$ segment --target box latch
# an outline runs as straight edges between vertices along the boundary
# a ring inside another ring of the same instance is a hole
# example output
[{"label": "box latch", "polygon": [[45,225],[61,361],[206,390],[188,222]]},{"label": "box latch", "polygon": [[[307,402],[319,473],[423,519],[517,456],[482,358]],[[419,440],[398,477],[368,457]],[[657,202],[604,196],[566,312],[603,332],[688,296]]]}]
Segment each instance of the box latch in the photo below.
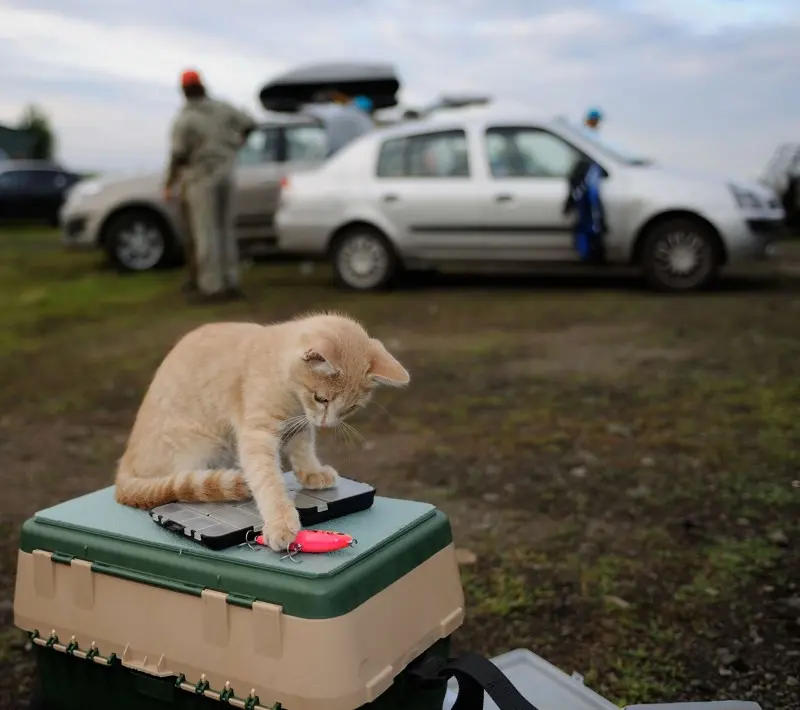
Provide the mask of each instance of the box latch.
[{"label": "box latch", "polygon": [[33,582],[35,594],[39,597],[51,599],[55,597],[55,576],[54,563],[51,558],[51,552],[36,549],[32,551],[33,559]]},{"label": "box latch", "polygon": [[203,624],[203,635],[206,642],[216,645],[226,647],[228,643],[229,629],[227,595],[217,591],[204,588],[201,593]]},{"label": "box latch", "polygon": [[282,654],[282,607],[280,606],[259,601],[254,601],[252,607],[253,619],[254,649],[255,653],[272,658],[280,658]]},{"label": "box latch", "polygon": [[94,605],[94,582],[92,568],[92,564],[87,561],[74,558],[70,562],[73,602],[77,608],[90,610]]}]

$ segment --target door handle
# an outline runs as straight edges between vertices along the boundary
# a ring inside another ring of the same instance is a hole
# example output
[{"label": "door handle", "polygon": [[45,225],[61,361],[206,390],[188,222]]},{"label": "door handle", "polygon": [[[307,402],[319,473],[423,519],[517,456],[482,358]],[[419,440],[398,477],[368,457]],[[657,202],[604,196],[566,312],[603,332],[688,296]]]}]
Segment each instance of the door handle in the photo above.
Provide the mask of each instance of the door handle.
[{"label": "door handle", "polygon": [[513,200],[513,196],[510,194],[506,193],[502,193],[495,196],[495,201],[498,202],[509,202]]},{"label": "door handle", "polygon": [[399,200],[399,197],[395,194],[385,194],[382,198],[384,202],[395,202]]}]

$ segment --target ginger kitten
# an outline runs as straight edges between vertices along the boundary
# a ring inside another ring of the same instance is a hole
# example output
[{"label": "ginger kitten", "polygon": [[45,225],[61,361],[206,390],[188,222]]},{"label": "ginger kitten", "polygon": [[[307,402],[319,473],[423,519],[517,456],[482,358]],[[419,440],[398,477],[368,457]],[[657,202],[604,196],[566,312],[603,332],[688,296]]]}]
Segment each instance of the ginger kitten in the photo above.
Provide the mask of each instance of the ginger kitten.
[{"label": "ginger kitten", "polygon": [[371,338],[359,323],[342,315],[322,314],[266,326],[249,323],[211,323],[187,333],[163,359],[143,399],[116,474],[116,501],[143,509],[174,501],[211,501],[240,500],[253,497],[264,520],[264,533],[272,550],[284,550],[301,528],[298,514],[285,488],[279,453],[284,447],[295,475],[305,488],[320,489],[333,486],[338,478],[335,469],[320,462],[315,451],[315,427],[332,428],[368,402],[376,385],[402,386],[409,383],[409,374],[378,340]]}]

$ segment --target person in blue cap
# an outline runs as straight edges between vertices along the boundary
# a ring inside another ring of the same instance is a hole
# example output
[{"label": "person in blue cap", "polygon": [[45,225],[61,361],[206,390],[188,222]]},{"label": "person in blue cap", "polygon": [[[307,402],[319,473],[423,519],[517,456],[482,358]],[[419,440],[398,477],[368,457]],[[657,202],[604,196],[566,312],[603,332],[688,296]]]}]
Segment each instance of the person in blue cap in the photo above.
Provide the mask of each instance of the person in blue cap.
[{"label": "person in blue cap", "polygon": [[603,119],[603,116],[600,110],[596,108],[592,108],[587,112],[584,123],[587,127],[593,130],[597,130],[600,124]]},{"label": "person in blue cap", "polygon": [[359,95],[354,97],[352,101],[353,105],[360,109],[366,113],[371,115],[373,110],[374,103],[368,96]]}]

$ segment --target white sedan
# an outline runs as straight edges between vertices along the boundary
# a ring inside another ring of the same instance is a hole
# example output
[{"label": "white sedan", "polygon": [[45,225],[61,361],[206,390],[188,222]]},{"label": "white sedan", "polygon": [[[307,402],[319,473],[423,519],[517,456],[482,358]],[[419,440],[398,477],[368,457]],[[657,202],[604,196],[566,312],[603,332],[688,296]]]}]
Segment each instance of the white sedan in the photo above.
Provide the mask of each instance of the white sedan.
[{"label": "white sedan", "polygon": [[574,217],[562,212],[568,189],[567,178],[578,160],[589,159],[600,165],[603,175],[601,191],[608,230],[604,238],[605,263],[638,266],[655,289],[685,291],[706,286],[724,265],[764,259],[772,253],[772,243],[783,233],[784,211],[774,191],[761,184],[677,170],[631,155],[609,144],[594,133],[559,119],[539,121],[526,112],[501,111],[491,106],[438,114],[426,119],[373,132],[355,141],[313,172],[291,175],[283,182],[275,223],[280,251],[331,260],[338,282],[353,289],[370,290],[386,286],[404,269],[435,269],[442,266],[530,266],[546,263],[580,264],[573,236]]}]

